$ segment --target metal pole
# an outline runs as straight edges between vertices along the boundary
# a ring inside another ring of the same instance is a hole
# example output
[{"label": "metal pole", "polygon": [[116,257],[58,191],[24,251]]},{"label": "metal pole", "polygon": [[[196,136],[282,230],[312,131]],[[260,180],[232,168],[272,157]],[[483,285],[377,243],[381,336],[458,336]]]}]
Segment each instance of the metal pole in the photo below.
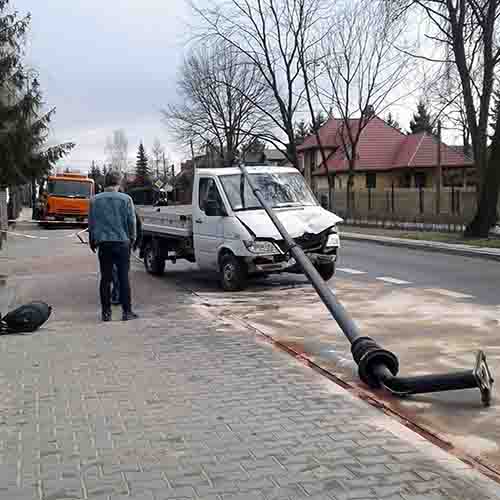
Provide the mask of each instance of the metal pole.
[{"label": "metal pole", "polygon": [[355,342],[361,335],[357,326],[347,313],[343,306],[337,300],[331,289],[329,288],[321,277],[316,269],[300,247],[295,243],[269,205],[259,189],[255,186],[244,165],[239,166],[248,184],[259,201],[284,239],[290,253],[302,267],[305,274],[342,330],[351,343]]}]

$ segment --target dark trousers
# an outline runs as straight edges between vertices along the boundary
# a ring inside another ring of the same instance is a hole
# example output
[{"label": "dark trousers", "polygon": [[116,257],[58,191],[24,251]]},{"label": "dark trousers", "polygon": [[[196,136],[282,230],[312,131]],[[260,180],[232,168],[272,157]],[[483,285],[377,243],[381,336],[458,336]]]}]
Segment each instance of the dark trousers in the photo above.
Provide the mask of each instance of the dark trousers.
[{"label": "dark trousers", "polygon": [[120,301],[120,285],[117,266],[113,264],[112,279],[112,303],[115,303]]},{"label": "dark trousers", "polygon": [[113,267],[116,266],[117,275],[119,284],[120,296],[120,302],[124,312],[131,312],[131,295],[129,278],[130,258],[130,244],[123,242],[104,242],[99,245],[98,251],[101,275],[100,292],[102,311],[108,313],[111,309],[111,286],[113,279]]}]

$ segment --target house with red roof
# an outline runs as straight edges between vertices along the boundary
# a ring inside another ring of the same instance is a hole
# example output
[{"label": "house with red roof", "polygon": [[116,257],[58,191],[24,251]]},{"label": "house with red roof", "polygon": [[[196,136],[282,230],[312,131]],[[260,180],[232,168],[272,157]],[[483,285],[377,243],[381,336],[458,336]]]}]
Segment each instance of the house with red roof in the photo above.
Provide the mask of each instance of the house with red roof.
[{"label": "house with red roof", "polygon": [[[392,186],[396,188],[431,188],[436,186],[438,167],[438,140],[434,135],[424,132],[411,135],[406,135],[375,115],[361,132],[356,153],[354,190],[371,188],[383,190]],[[325,123],[319,132],[320,140],[327,154],[327,160],[325,166],[315,135],[309,136],[298,148],[301,169],[306,173],[311,172],[313,189],[317,192],[328,191],[328,183],[327,174],[334,177],[334,189],[344,189],[347,183],[349,163],[346,149],[349,142],[346,138],[346,129],[342,120],[333,118]],[[440,147],[442,174],[442,185],[451,185],[465,187],[474,185],[475,170],[473,160],[457,148],[441,143]],[[353,118],[349,125],[354,132],[360,121]]]}]

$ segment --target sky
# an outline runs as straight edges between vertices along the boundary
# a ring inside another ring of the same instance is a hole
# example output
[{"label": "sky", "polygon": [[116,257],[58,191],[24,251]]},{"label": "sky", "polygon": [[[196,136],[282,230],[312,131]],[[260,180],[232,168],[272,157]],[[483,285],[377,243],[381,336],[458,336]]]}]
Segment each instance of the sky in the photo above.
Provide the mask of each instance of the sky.
[{"label": "sky", "polygon": [[93,160],[100,164],[105,160],[105,141],[115,129],[124,129],[129,143],[128,157],[134,159],[140,140],[144,141],[146,149],[150,151],[156,137],[165,145],[170,160],[177,162],[183,158],[183,152],[176,149],[162,120],[160,110],[176,100],[176,79],[184,54],[183,50],[188,40],[187,29],[189,8],[184,0],[13,0],[13,4],[20,14],[28,12],[32,14],[31,32],[28,37],[26,63],[37,70],[47,106],[56,108],[50,139],[51,143],[71,141],[78,145],[64,161],[64,166],[86,170]]},{"label": "sky", "polygon": [[[177,102],[176,85],[179,68],[189,43],[192,14],[187,0],[12,0],[12,4],[21,13],[32,12],[31,30],[28,36],[26,64],[38,70],[47,106],[56,108],[50,143],[73,141],[78,145],[60,166],[87,171],[93,160],[100,166],[106,159],[105,148],[106,140],[117,129],[124,129],[129,142],[128,159],[134,162],[138,145],[141,140],[149,153],[156,137],[164,145],[171,162],[177,164],[189,154],[176,146],[161,118],[161,109]],[[390,110],[403,127],[407,129],[418,95],[394,107]]]}]

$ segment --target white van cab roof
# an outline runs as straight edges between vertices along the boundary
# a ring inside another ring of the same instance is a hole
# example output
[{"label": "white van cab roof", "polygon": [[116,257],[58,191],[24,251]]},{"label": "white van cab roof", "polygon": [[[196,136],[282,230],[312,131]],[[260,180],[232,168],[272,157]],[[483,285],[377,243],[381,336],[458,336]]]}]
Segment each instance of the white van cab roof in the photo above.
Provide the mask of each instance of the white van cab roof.
[{"label": "white van cab roof", "polygon": [[[280,166],[262,165],[257,166],[246,166],[247,170],[250,174],[269,173],[300,173],[296,168],[288,166]],[[216,176],[227,175],[234,175],[241,174],[241,171],[239,167],[222,167],[218,168],[197,168],[196,171],[198,175]]]}]

